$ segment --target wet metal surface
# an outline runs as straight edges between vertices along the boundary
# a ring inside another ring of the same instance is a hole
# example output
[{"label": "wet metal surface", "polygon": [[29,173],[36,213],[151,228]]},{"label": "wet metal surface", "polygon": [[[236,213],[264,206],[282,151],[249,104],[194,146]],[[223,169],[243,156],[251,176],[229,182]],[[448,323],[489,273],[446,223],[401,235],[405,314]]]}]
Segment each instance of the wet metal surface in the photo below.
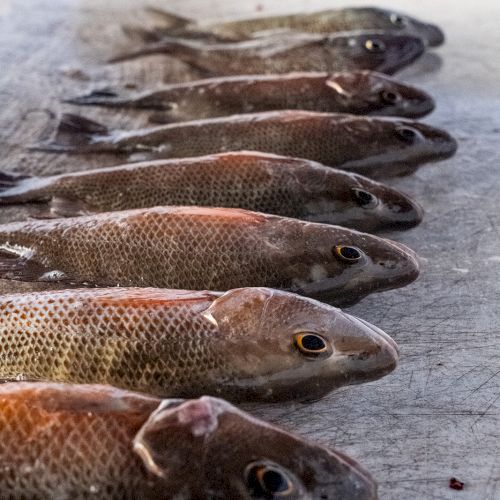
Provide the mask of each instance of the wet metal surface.
[{"label": "wet metal surface", "polygon": [[[437,111],[425,121],[453,132],[461,147],[456,156],[445,162],[424,167],[411,177],[389,180],[391,184],[415,196],[426,208],[426,217],[420,228],[391,236],[413,247],[422,257],[423,275],[417,283],[402,290],[387,292],[368,298],[349,310],[384,329],[400,343],[401,363],[395,373],[375,383],[345,389],[311,405],[291,404],[253,408],[255,413],[327,445],[338,447],[360,460],[379,481],[381,498],[470,499],[492,500],[500,497],[500,310],[500,152],[500,108],[499,3],[492,0],[479,2],[386,0],[383,6],[396,7],[443,26],[448,37],[447,44],[401,74],[410,83],[421,86],[437,98]],[[139,90],[163,82],[187,79],[186,66],[166,56],[154,56],[109,67],[101,64],[107,57],[135,46],[121,34],[118,23],[152,22],[136,2],[115,0],[110,2],[57,0],[0,0],[0,168],[48,174],[116,163],[112,156],[70,157],[29,152],[24,147],[37,141],[55,125],[49,112],[76,111],[119,127],[130,128],[145,124],[148,113],[62,106],[58,98],[76,95],[97,86],[136,85]],[[277,0],[244,2],[188,0],[171,0],[168,7],[184,15],[220,17],[283,13],[283,2]],[[289,0],[288,10],[312,10],[348,4],[366,5],[369,1]],[[1,209],[1,222],[25,218],[29,207]],[[0,291],[40,289],[44,286],[2,282]],[[448,485],[452,476],[466,483],[463,492],[450,489]]]}]

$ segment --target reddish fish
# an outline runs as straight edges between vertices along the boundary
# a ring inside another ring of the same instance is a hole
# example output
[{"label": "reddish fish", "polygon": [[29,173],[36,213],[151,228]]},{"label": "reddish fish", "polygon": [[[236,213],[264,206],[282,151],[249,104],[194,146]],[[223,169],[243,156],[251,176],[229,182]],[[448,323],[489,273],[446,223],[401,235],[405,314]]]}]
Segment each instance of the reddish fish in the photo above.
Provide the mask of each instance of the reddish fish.
[{"label": "reddish fish", "polygon": [[0,172],[0,203],[50,202],[50,213],[44,204],[38,217],[83,215],[98,212],[167,205],[192,205],[242,208],[312,221],[341,225],[367,231],[382,229],[407,229],[421,222],[423,210],[416,202],[396,190],[362,176],[323,166],[310,161],[253,152],[235,152],[210,156],[140,163],[42,178],[15,176]]},{"label": "reddish fish", "polygon": [[51,281],[102,286],[149,286],[169,288],[227,290],[244,286],[266,286],[290,290],[337,303],[356,301],[370,293],[403,286],[415,280],[419,273],[418,263],[413,253],[403,245],[371,235],[339,227],[235,209],[188,207],[158,207],[47,221],[17,222],[0,226],[0,277],[14,279]]},{"label": "reddish fish", "polygon": [[213,76],[241,74],[265,74],[313,71],[327,72],[359,70],[370,70],[391,74],[413,62],[425,52],[425,44],[419,37],[377,31],[373,32],[352,32],[330,35],[319,35],[300,33],[288,33],[241,42],[208,44],[203,41],[166,37],[157,42],[148,44],[138,51],[114,57],[110,62],[117,62],[151,54],[163,53],[181,60],[193,68]]},{"label": "reddish fish", "polygon": [[107,106],[154,110],[163,112],[153,115],[152,119],[172,122],[202,119],[244,113],[288,109],[298,109],[323,112],[334,112],[373,115],[398,116],[413,118],[425,115],[434,110],[434,101],[429,95],[421,90],[378,73],[367,71],[354,71],[330,74],[324,73],[295,73],[283,75],[268,75],[234,76],[167,85],[156,90],[129,95],[121,95],[109,89],[92,91],[90,94],[65,100],[71,104]]},{"label": "reddish fish", "polygon": [[228,151],[251,150],[308,159],[327,165],[354,171],[371,176],[395,175],[414,171],[421,163],[448,158],[456,152],[457,143],[447,132],[419,122],[366,117],[345,114],[319,113],[304,111],[275,111],[239,115],[158,126],[131,131],[111,130],[100,124],[75,115],[63,115],[56,134],[52,141],[38,145],[36,149],[58,152],[81,153],[111,153],[140,154],[146,157],[189,157]]},{"label": "reddish fish", "polygon": [[208,397],[188,401],[159,399],[137,393],[122,391],[106,386],[14,383],[0,386],[0,461],[2,465],[0,476],[0,497],[7,499],[78,499],[97,498],[105,500],[147,499],[220,500],[224,499],[239,500],[286,498],[292,500],[377,500],[376,484],[367,471],[352,459],[337,451],[327,449],[252,417],[222,400]]},{"label": "reddish fish", "polygon": [[70,290],[0,296],[0,342],[3,347],[0,380],[24,379],[42,381],[110,384],[124,389],[137,390],[164,397],[198,397],[206,393],[237,401],[315,400],[342,386],[378,379],[394,369],[398,360],[397,346],[389,336],[374,326],[322,303],[282,291],[264,288],[248,288],[232,290],[226,293],[127,288]]},{"label": "reddish fish", "polygon": [[150,40],[166,35],[175,36],[185,36],[203,38],[212,38],[224,40],[239,40],[268,33],[277,32],[285,33],[289,30],[314,33],[332,33],[356,30],[371,30],[376,29],[394,33],[414,35],[426,41],[429,46],[440,46],[444,41],[444,34],[438,26],[417,19],[411,16],[396,11],[374,7],[346,7],[348,8],[332,9],[314,12],[261,17],[245,19],[213,22],[209,20],[199,21],[183,17],[161,9],[149,8],[149,10],[165,20],[167,24],[152,31],[141,30],[143,37]]}]

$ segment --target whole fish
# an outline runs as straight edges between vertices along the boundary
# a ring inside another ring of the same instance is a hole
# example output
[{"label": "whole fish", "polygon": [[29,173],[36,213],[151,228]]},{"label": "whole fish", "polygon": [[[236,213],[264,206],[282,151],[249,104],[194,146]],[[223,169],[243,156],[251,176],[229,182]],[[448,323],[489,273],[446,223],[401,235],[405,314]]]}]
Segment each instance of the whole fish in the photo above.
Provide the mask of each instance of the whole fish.
[{"label": "whole fish", "polygon": [[76,115],[63,115],[54,138],[47,142],[37,145],[33,149],[73,153],[110,153],[139,154],[142,159],[153,157],[189,157],[229,151],[252,150],[308,159],[327,165],[358,172],[373,177],[388,175],[399,175],[413,171],[422,163],[444,159],[454,154],[457,147],[456,141],[445,131],[418,122],[305,111],[273,111],[264,113],[255,113],[164,125],[131,131],[109,129],[103,125]]},{"label": "whole fish", "polygon": [[362,176],[323,166],[310,161],[254,152],[234,152],[210,156],[140,163],[39,178],[0,174],[0,204],[35,202],[48,202],[50,213],[44,204],[38,217],[73,216],[102,212],[167,205],[192,205],[242,208],[312,221],[341,225],[367,231],[383,229],[408,229],[418,224],[422,218],[423,210],[415,201],[398,191]]},{"label": "whole fish", "polygon": [[70,290],[0,296],[0,339],[3,347],[0,379],[108,384],[125,389],[141,391],[164,397],[198,397],[205,394],[220,396],[233,401],[315,400],[342,386],[378,379],[394,369],[398,360],[397,346],[389,336],[372,325],[325,304],[286,292],[265,288],[247,288],[231,290],[225,293],[133,288]]},{"label": "whole fish", "polygon": [[147,500],[152,499],[177,500],[245,500],[286,498],[292,500],[377,500],[376,484],[368,472],[352,459],[337,451],[327,449],[255,418],[220,399],[205,397],[195,400],[161,399],[104,386],[84,385],[9,383],[0,386],[0,460],[2,467],[0,478],[0,497],[7,499],[58,499]]},{"label": "whole fish", "polygon": [[327,36],[302,33],[292,33],[233,43],[215,43],[209,44],[203,41],[165,37],[160,41],[148,44],[136,51],[114,57],[108,62],[119,62],[151,54],[163,53],[179,59],[196,69],[211,76],[243,74],[267,74],[312,71],[329,72],[360,69],[377,71],[390,74],[412,63],[425,52],[425,45],[421,39],[413,36],[375,31],[377,32],[349,32]]},{"label": "whole fish", "polygon": [[201,289],[224,290],[246,286],[266,286],[290,290],[340,304],[355,301],[372,292],[403,286],[416,279],[420,270],[415,256],[406,246],[371,235],[343,228],[235,209],[188,207],[158,207],[55,220],[18,222],[0,226],[0,277],[11,279],[51,281],[100,286],[147,286],[197,290]]},{"label": "whole fish", "polygon": [[430,96],[421,90],[388,77],[379,73],[367,71],[328,73],[295,73],[283,75],[259,75],[223,77],[184,83],[165,85],[156,90],[130,95],[121,95],[108,89],[94,91],[89,94],[69,99],[65,102],[80,105],[93,105],[155,110],[164,112],[158,115],[162,121],[169,122],[185,121],[252,112],[288,109],[300,109],[313,111],[409,117],[421,117],[431,112],[434,108],[434,101]]},{"label": "whole fish", "polygon": [[420,21],[409,15],[394,11],[375,7],[348,7],[350,8],[333,9],[303,14],[281,15],[220,22],[198,21],[176,15],[165,10],[150,8],[149,10],[159,15],[166,21],[166,25],[149,31],[145,30],[135,30],[146,39],[153,40],[165,35],[207,38],[214,38],[224,40],[240,40],[274,32],[285,32],[291,30],[302,32],[321,33],[331,33],[358,30],[371,30],[375,29],[417,36],[423,39],[430,46],[440,46],[444,41],[444,34],[438,26]]}]

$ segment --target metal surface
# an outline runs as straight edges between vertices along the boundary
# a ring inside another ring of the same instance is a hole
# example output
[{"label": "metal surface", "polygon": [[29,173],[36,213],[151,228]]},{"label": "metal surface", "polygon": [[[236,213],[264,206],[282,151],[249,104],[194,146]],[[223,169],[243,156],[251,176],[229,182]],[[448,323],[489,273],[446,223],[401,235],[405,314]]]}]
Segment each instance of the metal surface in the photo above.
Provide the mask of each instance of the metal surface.
[{"label": "metal surface", "polygon": [[[284,405],[251,408],[255,413],[327,445],[336,446],[359,459],[378,478],[382,499],[472,499],[491,500],[500,498],[500,174],[500,89],[499,23],[500,3],[492,0],[478,2],[386,0],[385,4],[442,25],[448,37],[447,44],[400,75],[412,83],[422,86],[436,97],[438,108],[427,122],[449,129],[459,140],[460,150],[454,159],[421,168],[417,174],[389,182],[415,196],[426,207],[425,223],[411,232],[390,235],[413,247],[422,257],[423,273],[419,282],[402,290],[380,294],[364,300],[350,311],[382,327],[401,344],[401,364],[395,373],[373,384],[347,388],[311,405]],[[118,162],[115,157],[66,157],[29,152],[24,147],[35,142],[55,124],[47,111],[73,110],[114,125],[132,127],[146,123],[147,114],[60,105],[60,96],[76,95],[93,87],[134,84],[139,88],[186,78],[184,65],[168,57],[155,56],[114,66],[100,64],[108,57],[134,44],[120,33],[119,23],[152,22],[135,1],[0,0],[0,168],[46,174]],[[163,4],[183,15],[221,17],[283,13],[283,2],[276,0],[247,2],[188,0],[171,0]],[[347,4],[368,4],[367,0],[356,2],[290,0],[285,4],[288,11],[310,10]],[[25,218],[29,209],[6,208],[0,211],[1,222]],[[0,292],[44,287],[2,281]],[[466,483],[463,491],[453,491],[447,484],[452,476]]]}]

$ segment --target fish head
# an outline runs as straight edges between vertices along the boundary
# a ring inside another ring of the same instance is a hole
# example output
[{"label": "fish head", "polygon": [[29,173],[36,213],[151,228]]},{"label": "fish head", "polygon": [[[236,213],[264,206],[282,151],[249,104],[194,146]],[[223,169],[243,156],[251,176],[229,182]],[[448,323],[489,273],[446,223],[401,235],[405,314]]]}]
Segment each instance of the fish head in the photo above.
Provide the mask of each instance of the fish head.
[{"label": "fish head", "polygon": [[364,114],[371,114],[383,116],[399,116],[412,118],[424,116],[432,111],[435,106],[433,98],[428,94],[421,90],[393,79],[383,74],[364,70],[339,72],[333,74],[325,81],[325,85],[331,90],[333,97],[337,103],[345,108],[344,112],[354,112]]},{"label": "fish head", "polygon": [[398,352],[396,344],[387,334],[370,324],[357,319],[332,306],[288,292],[264,288],[245,288],[232,290],[221,296],[210,308],[211,315],[215,320],[223,338],[228,340],[224,346],[225,360],[231,360],[233,377],[220,381],[218,385],[235,394],[235,399],[256,400],[315,400],[344,385],[359,383],[377,379],[391,372],[397,364]]},{"label": "fish head", "polygon": [[288,220],[283,225],[282,231],[288,231],[287,235],[283,234],[281,268],[283,273],[287,275],[290,283],[289,290],[337,305],[350,304],[371,293],[406,286],[415,280],[419,274],[419,264],[415,253],[404,245],[373,235],[335,226],[297,221]]},{"label": "fish head", "polygon": [[437,26],[433,24],[421,21],[411,16],[392,10],[374,7],[364,7],[358,8],[346,9],[355,17],[359,19],[360,28],[367,29],[376,29],[392,31],[420,37],[429,46],[434,47],[443,44],[445,39],[443,31]]},{"label": "fish head", "polygon": [[356,70],[360,69],[376,71],[390,74],[410,64],[425,52],[425,44],[420,38],[409,35],[378,31],[370,31],[368,32],[349,32],[330,35],[324,39],[325,48],[333,53],[332,58],[341,54],[349,65],[346,69]]},{"label": "fish head", "polygon": [[[350,135],[346,140],[356,147],[361,139],[365,142],[364,157],[344,162],[341,168],[372,176],[387,174],[398,175],[412,172],[419,164],[438,161],[451,157],[457,151],[457,141],[446,131],[421,122],[383,118],[366,118],[358,117],[350,118],[345,115],[350,122],[349,127]],[[368,135],[378,138],[372,141],[367,141]]]},{"label": "fish head", "polygon": [[300,217],[308,221],[342,225],[362,231],[372,231],[386,229],[408,229],[417,225],[422,221],[423,209],[418,203],[402,192],[363,176],[326,167],[319,166],[314,169],[310,168],[294,172],[308,201],[304,205],[304,214]]},{"label": "fish head", "polygon": [[220,399],[204,396],[199,399],[183,401],[164,400],[138,432],[133,443],[134,449],[152,478],[156,480],[157,490],[169,493],[169,498],[190,498],[246,500],[306,500],[348,498],[352,500],[373,500],[377,499],[376,484],[366,470],[352,459],[336,451],[319,446],[255,418]]}]

